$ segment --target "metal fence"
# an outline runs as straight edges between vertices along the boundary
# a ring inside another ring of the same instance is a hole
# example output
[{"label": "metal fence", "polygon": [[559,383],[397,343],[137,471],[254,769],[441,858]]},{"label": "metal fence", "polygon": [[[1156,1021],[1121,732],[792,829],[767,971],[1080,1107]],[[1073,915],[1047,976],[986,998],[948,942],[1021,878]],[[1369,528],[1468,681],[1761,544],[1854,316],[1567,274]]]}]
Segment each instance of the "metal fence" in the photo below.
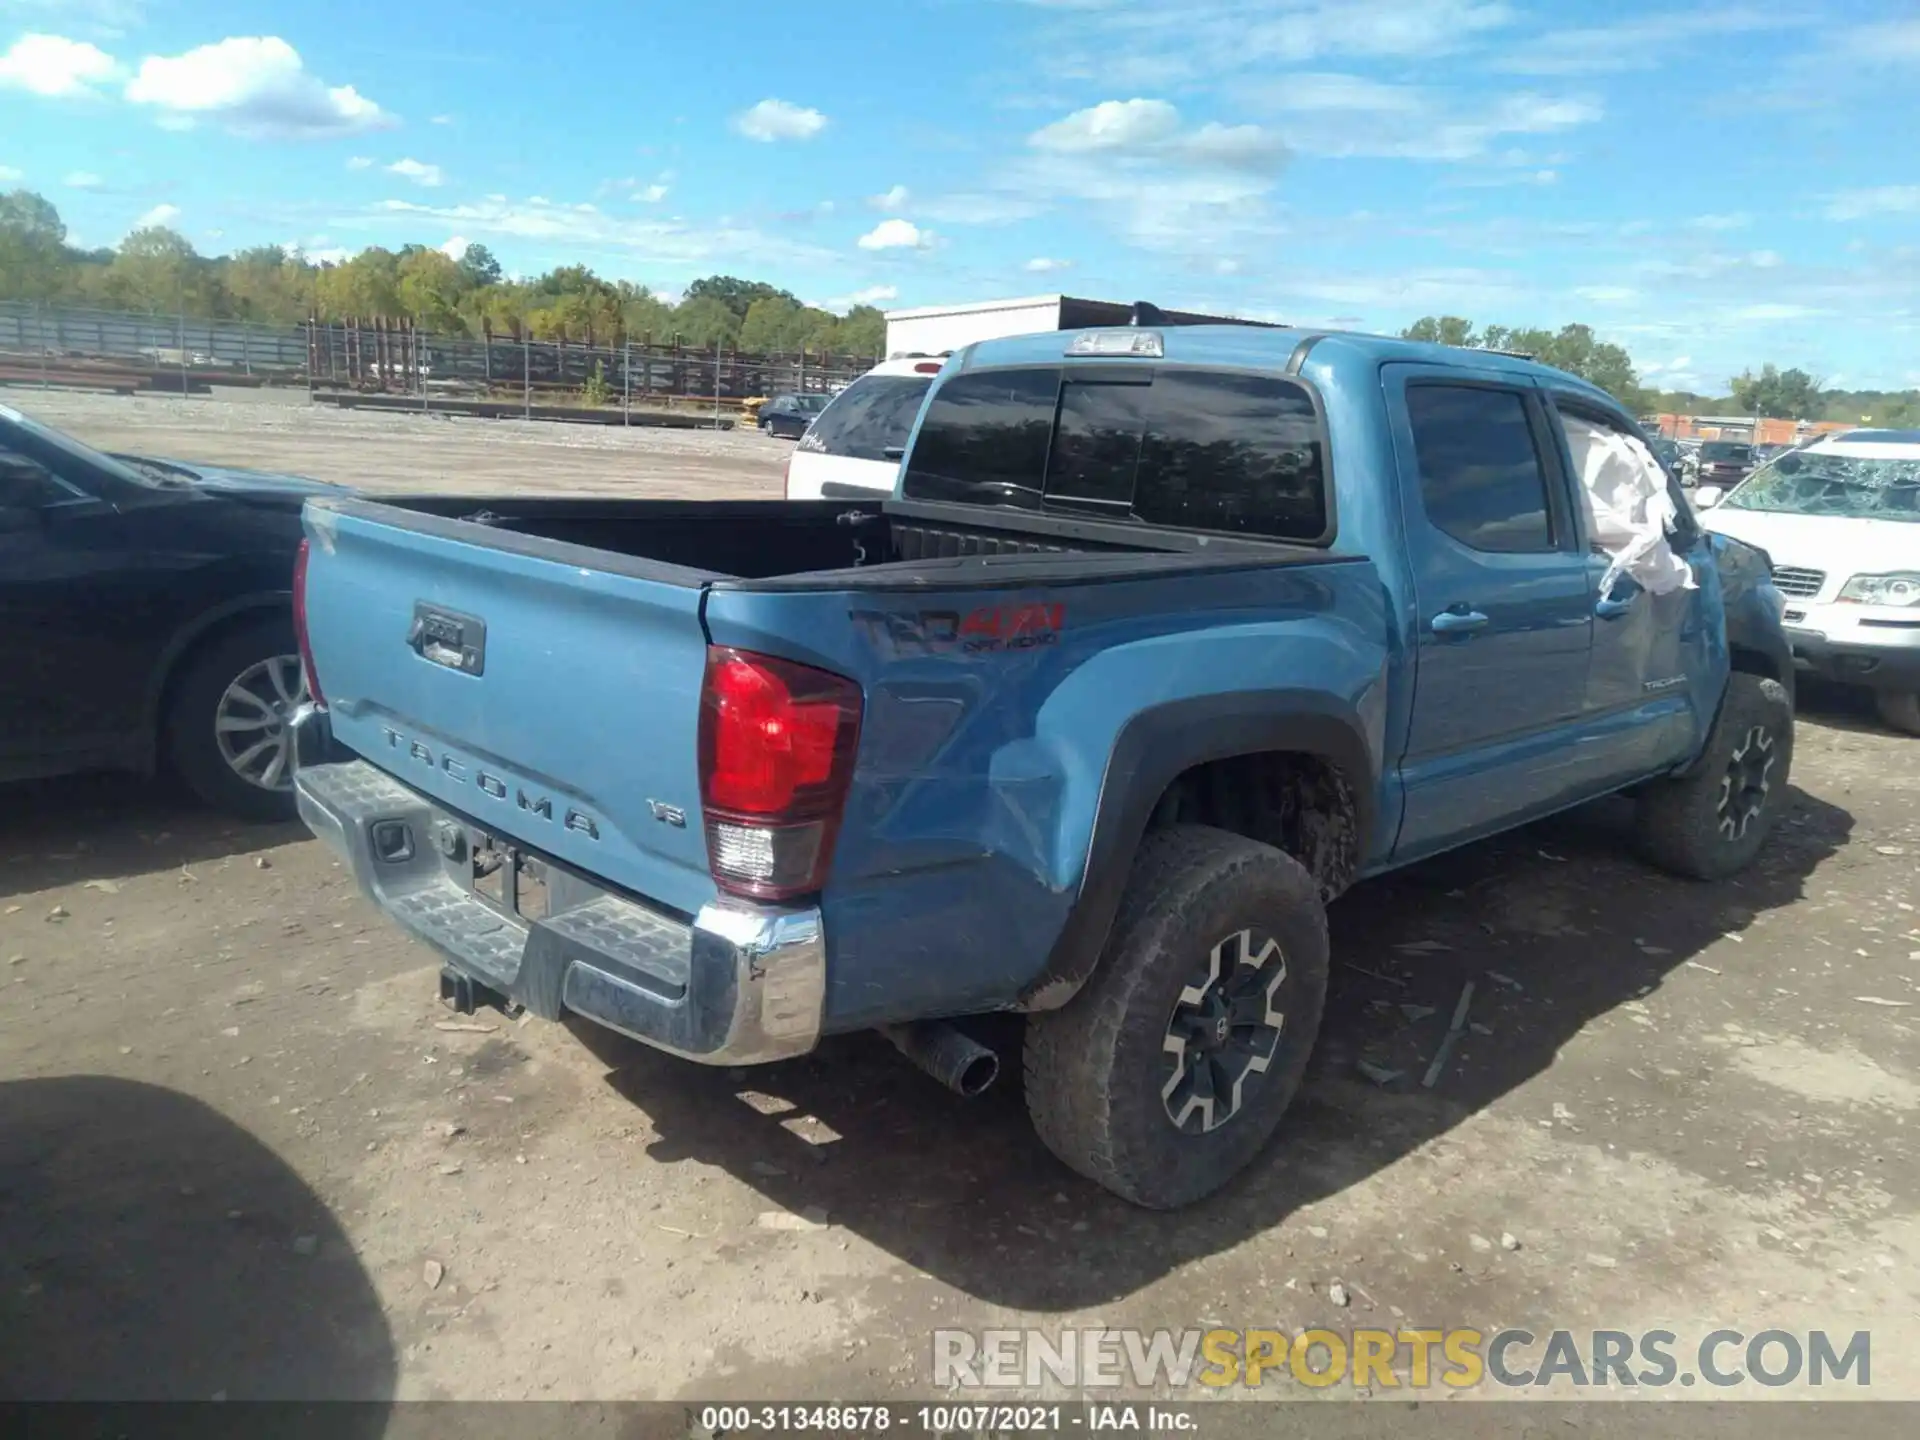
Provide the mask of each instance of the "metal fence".
[{"label": "metal fence", "polygon": [[689,402],[726,401],[782,393],[824,392],[864,374],[878,358],[809,352],[746,352],[724,346],[691,346],[677,336],[536,340],[488,331],[479,337],[422,331],[403,321],[312,321],[307,369],[315,389],[418,395],[432,392],[481,396],[518,395],[532,400],[594,396],[602,403],[679,406]]},{"label": "metal fence", "polygon": [[0,301],[0,383],[33,383],[204,393],[218,385],[304,385],[319,399],[403,397],[425,409],[516,404],[528,413],[544,408],[724,409],[750,397],[833,390],[864,373],[878,358],[800,351],[768,353],[686,344],[678,335],[536,340],[489,332],[476,336],[420,331],[409,322],[380,319],[308,322],[293,326]]},{"label": "metal fence", "polygon": [[230,320],[203,320],[181,315],[149,314],[9,301],[0,303],[0,350],[16,363],[122,360],[136,367],[186,367],[201,370],[229,370],[240,376],[281,376],[294,383],[302,381],[307,361],[307,335],[305,326],[280,326]]}]

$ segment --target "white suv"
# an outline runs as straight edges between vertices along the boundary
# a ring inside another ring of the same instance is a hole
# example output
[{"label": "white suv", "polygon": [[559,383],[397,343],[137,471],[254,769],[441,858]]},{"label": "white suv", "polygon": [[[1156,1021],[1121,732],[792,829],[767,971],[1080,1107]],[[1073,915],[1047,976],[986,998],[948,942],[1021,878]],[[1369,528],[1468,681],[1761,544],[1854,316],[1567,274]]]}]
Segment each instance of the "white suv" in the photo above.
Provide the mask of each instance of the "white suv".
[{"label": "white suv", "polygon": [[1693,497],[1707,528],[1763,548],[1774,561],[1774,585],[1785,597],[1784,621],[1797,663],[1809,672],[1874,690],[1880,715],[1893,729],[1920,735],[1920,430],[1854,430],[1775,457],[1729,491],[1703,485]]},{"label": "white suv", "polygon": [[813,421],[798,443],[787,467],[785,492],[788,499],[810,499],[852,494],[892,493],[907,439],[932,381],[943,366],[941,357],[909,357],[882,362],[839,393]]}]

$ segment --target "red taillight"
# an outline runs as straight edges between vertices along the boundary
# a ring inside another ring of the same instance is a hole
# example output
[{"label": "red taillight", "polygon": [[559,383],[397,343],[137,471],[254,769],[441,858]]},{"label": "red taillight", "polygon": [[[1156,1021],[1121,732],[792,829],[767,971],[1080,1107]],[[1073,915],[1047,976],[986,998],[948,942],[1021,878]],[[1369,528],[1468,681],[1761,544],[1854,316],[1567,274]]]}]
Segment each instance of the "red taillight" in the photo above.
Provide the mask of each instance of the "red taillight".
[{"label": "red taillight", "polygon": [[309,559],[309,542],[303,538],[298,545],[293,571],[292,594],[293,619],[299,653],[305,674],[306,684],[310,699],[316,704],[325,704],[310,645],[308,629],[306,594]]},{"label": "red taillight", "polygon": [[820,889],[824,882],[852,774],[861,714],[861,691],[852,680],[791,662],[724,647],[710,647],[705,671],[699,731],[699,764],[710,865],[716,882],[728,891],[761,899],[782,899]]}]

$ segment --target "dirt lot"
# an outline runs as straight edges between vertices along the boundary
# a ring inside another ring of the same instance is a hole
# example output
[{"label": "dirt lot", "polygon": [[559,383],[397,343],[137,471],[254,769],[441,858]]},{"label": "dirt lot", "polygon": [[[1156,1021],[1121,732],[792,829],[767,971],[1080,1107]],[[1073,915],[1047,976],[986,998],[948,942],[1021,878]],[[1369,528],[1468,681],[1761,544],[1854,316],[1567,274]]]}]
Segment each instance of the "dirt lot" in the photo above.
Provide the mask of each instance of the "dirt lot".
[{"label": "dirt lot", "polygon": [[212,398],[124,397],[15,388],[0,390],[0,404],[10,405],[103,449],[301,474],[376,491],[490,493],[531,488],[561,492],[697,498],[775,497],[781,493],[782,466],[793,445],[752,432],[667,430],[365,413],[307,404],[304,392],[228,391]]},{"label": "dirt lot", "polygon": [[[876,1040],[837,1040],[808,1060],[751,1072],[704,1070],[610,1038],[488,1016],[460,1022],[435,1004],[435,961],[365,905],[331,855],[297,829],[241,830],[151,789],[103,778],[9,789],[0,836],[0,1396],[871,1397],[930,1394],[930,1330],[1008,1325],[1445,1326],[1707,1330],[1872,1330],[1872,1396],[1920,1398],[1920,1158],[1912,1141],[1920,1104],[1920,746],[1877,730],[1844,697],[1816,696],[1800,727],[1791,811],[1755,870],[1709,887],[1659,877],[1624,856],[1620,804],[1600,805],[1363,887],[1334,908],[1336,971],[1328,1025],[1309,1087],[1266,1160],[1215,1202],[1174,1217],[1134,1211],[1063,1171],[1027,1129],[1015,1078],[971,1104],[946,1095]],[[487,424],[479,441],[419,438],[406,423],[320,415],[287,423],[376,429],[336,454],[302,435],[150,428],[162,453],[396,476],[417,452],[474,479],[444,448],[469,444],[503,475],[522,451],[543,474],[566,462],[584,475],[608,445],[685,466],[670,483],[752,486],[769,447],[755,437],[605,437]],[[131,445],[149,406],[178,415],[177,402],[88,402],[86,422],[36,406],[91,439]],[[1433,1090],[1418,1083],[1468,979],[1475,1027]],[[1359,1060],[1407,1072],[1382,1086],[1359,1073]]]}]

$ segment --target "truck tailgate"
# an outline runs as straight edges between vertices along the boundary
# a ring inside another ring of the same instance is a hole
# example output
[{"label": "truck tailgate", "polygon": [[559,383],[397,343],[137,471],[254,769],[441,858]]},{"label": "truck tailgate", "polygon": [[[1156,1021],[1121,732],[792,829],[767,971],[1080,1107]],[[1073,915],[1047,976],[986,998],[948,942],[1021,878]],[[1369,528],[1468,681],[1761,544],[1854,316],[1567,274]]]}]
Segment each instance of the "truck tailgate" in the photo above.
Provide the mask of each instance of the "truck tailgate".
[{"label": "truck tailgate", "polygon": [[699,808],[696,731],[707,646],[699,614],[705,575],[663,566],[589,569],[550,553],[560,548],[358,502],[308,507],[307,630],[335,739],[410,786],[494,831],[683,913],[692,913],[713,897]]}]

